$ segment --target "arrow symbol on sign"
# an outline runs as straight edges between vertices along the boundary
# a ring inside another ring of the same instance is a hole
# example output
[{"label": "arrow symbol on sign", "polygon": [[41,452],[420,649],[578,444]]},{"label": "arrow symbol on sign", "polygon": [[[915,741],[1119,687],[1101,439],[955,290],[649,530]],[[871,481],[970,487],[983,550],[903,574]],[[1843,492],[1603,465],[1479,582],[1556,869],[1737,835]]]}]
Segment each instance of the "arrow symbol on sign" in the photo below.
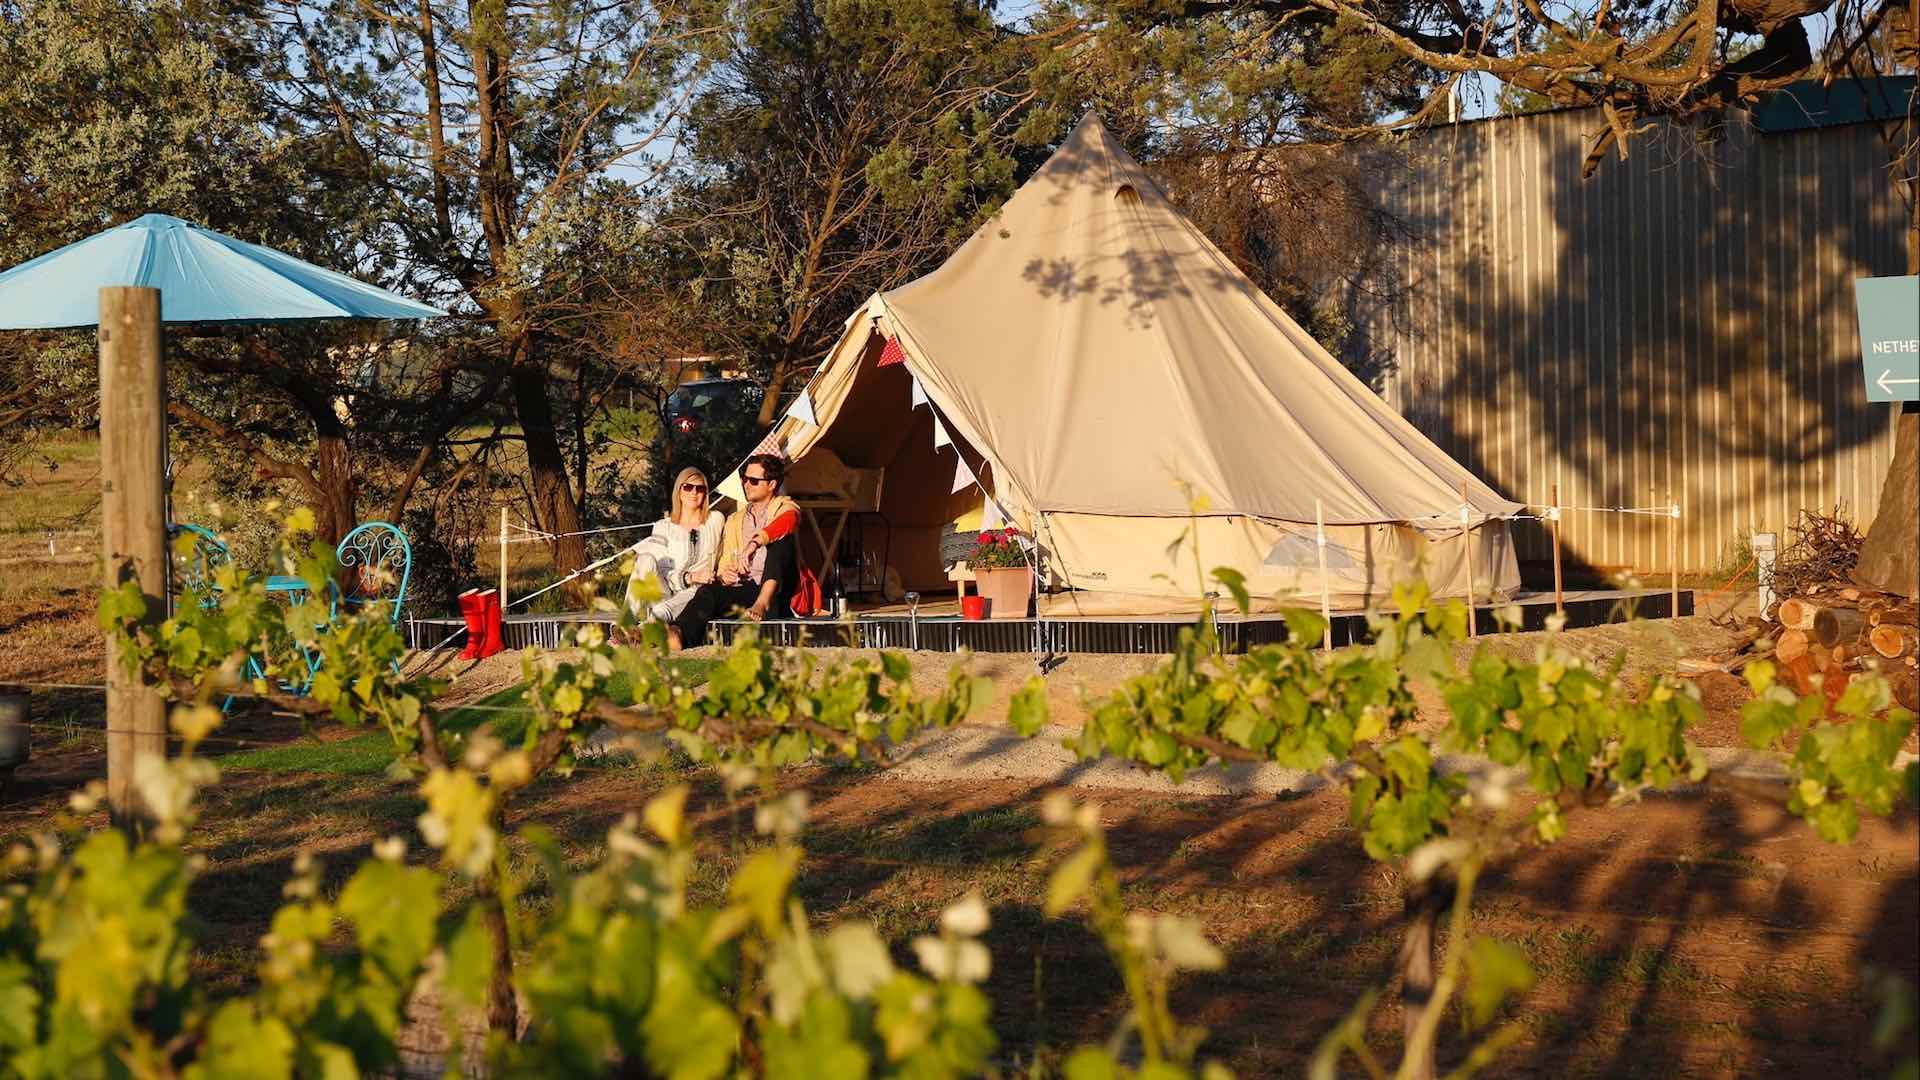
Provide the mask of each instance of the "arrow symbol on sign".
[{"label": "arrow symbol on sign", "polygon": [[1877,381],[1877,385],[1883,393],[1892,394],[1892,386],[1920,383],[1920,377],[1910,378],[1892,378],[1891,369],[1884,369]]}]

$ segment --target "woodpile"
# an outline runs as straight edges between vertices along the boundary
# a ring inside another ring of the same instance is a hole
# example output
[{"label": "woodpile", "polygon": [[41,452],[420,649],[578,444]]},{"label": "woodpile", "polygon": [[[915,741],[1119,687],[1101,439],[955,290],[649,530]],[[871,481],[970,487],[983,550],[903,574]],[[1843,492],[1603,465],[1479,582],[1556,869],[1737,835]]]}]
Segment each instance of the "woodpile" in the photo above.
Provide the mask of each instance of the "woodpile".
[{"label": "woodpile", "polygon": [[1830,515],[1802,508],[1798,521],[1791,527],[1791,540],[1780,552],[1774,568],[1771,584],[1775,595],[1784,598],[1794,597],[1832,583],[1848,583],[1858,560],[1864,539],[1839,507]]},{"label": "woodpile", "polygon": [[[1802,582],[1796,594],[1784,596],[1766,619],[1760,620],[1754,641],[1773,641],[1772,654],[1788,684],[1803,696],[1818,691],[1836,700],[1857,673],[1874,669],[1892,685],[1895,699],[1905,708],[1920,709],[1920,607],[1914,599],[1860,588],[1839,579],[1822,583]],[[1740,658],[1747,663],[1761,654],[1748,652]]]},{"label": "woodpile", "polygon": [[1714,658],[1682,660],[1680,673],[1693,676],[1710,671],[1737,672],[1757,659],[1773,659],[1783,682],[1804,697],[1817,692],[1836,702],[1856,674],[1874,670],[1889,683],[1896,701],[1907,709],[1920,710],[1920,603],[1912,596],[1878,590],[1860,582],[1854,574],[1863,538],[1837,509],[1833,515],[1803,510],[1767,584],[1778,600],[1753,620],[1730,652]]},{"label": "woodpile", "polygon": [[1833,515],[1803,510],[1768,583],[1778,600],[1751,622],[1748,632],[1730,655],[1681,665],[1683,673],[1711,670],[1735,672],[1757,659],[1770,658],[1776,663],[1782,681],[1804,697],[1817,691],[1836,701],[1856,674],[1872,669],[1888,681],[1896,701],[1908,709],[1920,709],[1920,630],[1915,598],[1869,588],[1852,579],[1863,538],[1837,508]]}]

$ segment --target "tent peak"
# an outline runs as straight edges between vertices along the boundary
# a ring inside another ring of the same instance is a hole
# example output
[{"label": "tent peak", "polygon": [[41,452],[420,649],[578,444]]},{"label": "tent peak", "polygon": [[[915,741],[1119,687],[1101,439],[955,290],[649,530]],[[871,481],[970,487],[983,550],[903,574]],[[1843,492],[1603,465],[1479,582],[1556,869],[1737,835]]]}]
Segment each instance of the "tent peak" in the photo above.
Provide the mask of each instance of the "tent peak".
[{"label": "tent peak", "polygon": [[1108,128],[1097,109],[1089,109],[1079,122],[1075,126],[1071,134],[1077,134],[1083,129],[1100,132],[1106,132]]}]

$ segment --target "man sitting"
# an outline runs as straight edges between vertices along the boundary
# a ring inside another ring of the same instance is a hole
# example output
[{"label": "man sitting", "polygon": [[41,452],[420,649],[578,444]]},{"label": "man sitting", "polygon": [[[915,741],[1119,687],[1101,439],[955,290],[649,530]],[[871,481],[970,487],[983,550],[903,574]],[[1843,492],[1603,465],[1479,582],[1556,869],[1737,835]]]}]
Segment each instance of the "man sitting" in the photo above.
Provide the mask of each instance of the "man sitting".
[{"label": "man sitting", "polygon": [[669,648],[673,651],[706,643],[708,623],[738,609],[744,618],[754,621],[764,619],[794,591],[799,568],[794,534],[800,519],[798,506],[779,492],[785,476],[785,462],[775,455],[763,454],[750,457],[740,471],[747,505],[725,521],[719,555],[718,580],[701,586],[669,628]]}]

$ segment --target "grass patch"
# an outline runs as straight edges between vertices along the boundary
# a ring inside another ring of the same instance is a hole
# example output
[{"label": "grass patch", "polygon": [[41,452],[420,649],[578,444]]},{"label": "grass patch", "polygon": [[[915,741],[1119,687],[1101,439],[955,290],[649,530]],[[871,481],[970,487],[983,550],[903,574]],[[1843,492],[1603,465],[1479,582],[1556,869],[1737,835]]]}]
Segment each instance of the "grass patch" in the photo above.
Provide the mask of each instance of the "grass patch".
[{"label": "grass patch", "polygon": [[223,770],[287,773],[309,772],[351,776],[382,774],[397,756],[390,736],[384,730],[368,732],[345,739],[324,742],[306,741],[281,746],[237,752],[217,759]]},{"label": "grass patch", "polygon": [[1775,876],[1767,863],[1751,855],[1734,849],[1722,848],[1717,849],[1702,847],[1697,854],[1679,856],[1675,860],[1676,869],[1683,874],[1719,875],[1745,879],[1765,880]]},{"label": "grass patch", "polygon": [[8,488],[0,502],[6,512],[0,515],[0,533],[38,534],[50,528],[62,532],[91,525],[99,501],[98,440],[93,438],[49,439],[36,444],[25,462],[24,484]]}]

